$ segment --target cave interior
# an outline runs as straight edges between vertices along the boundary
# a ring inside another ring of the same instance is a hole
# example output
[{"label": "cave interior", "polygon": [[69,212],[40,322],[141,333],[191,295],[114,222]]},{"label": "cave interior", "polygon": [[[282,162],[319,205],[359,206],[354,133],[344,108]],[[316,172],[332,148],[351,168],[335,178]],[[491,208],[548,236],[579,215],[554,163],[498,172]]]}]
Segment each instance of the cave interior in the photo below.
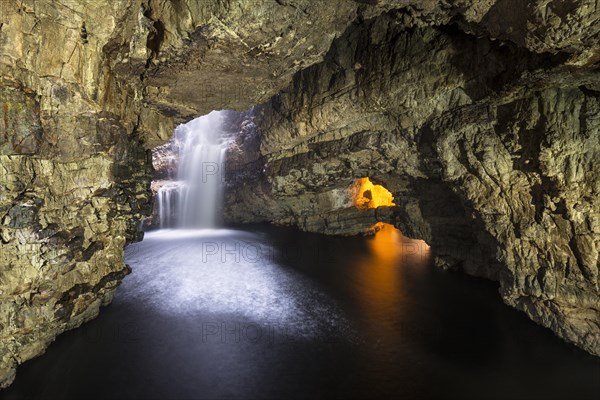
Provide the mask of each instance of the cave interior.
[{"label": "cave interior", "polygon": [[[242,312],[259,319],[261,309],[279,323],[305,324],[322,328],[292,293],[305,291],[317,310],[321,300],[315,289],[276,270],[276,261],[308,278],[327,283],[326,273],[308,265],[346,275],[332,264],[352,264],[346,278],[372,286],[372,293],[351,285],[377,320],[381,343],[402,332],[388,329],[412,300],[399,300],[399,280],[418,281],[424,272],[491,289],[510,319],[522,317],[575,375],[582,399],[600,394],[598,380],[582,380],[600,372],[600,6],[593,0],[26,0],[0,3],[0,386],[17,397],[39,363],[65,346],[61,338],[113,319],[126,299],[137,299],[143,273],[142,250],[165,262],[150,246],[161,244],[159,232],[185,226],[238,229],[224,246],[246,244],[246,252],[272,248],[263,270],[232,268],[223,291],[242,306],[229,310],[214,287],[220,280],[194,271],[180,272],[204,290],[204,296],[186,286],[190,296],[179,304],[219,304],[223,312]],[[230,288],[258,281],[255,298],[282,303],[280,309],[268,308]],[[452,365],[461,364],[429,341],[422,359],[440,357]],[[215,391],[209,397],[253,397],[249,388]],[[243,229],[259,232],[274,243],[243,239]],[[293,248],[295,239],[312,254],[280,255]],[[335,262],[325,263],[320,241],[333,249]],[[495,321],[486,336],[511,335]],[[202,186],[181,171],[202,169]],[[384,386],[382,397],[398,395],[398,387]],[[323,315],[337,315],[332,305],[323,305]],[[549,394],[563,395],[562,387],[548,387]],[[445,381],[446,386],[468,398],[464,391]],[[182,211],[199,202],[207,208]],[[369,394],[369,379],[358,379]],[[297,382],[285,377],[287,391]],[[220,235],[203,238],[219,244]],[[193,239],[177,236],[187,247]],[[541,383],[523,383],[529,391]],[[259,392],[262,397],[286,392]]]}]

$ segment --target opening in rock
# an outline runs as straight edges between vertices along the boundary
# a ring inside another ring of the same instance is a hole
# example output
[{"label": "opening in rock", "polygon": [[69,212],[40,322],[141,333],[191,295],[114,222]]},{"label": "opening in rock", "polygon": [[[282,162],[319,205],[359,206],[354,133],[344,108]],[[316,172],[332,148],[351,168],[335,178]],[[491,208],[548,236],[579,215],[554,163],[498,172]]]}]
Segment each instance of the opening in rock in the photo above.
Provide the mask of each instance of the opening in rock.
[{"label": "opening in rock", "polygon": [[353,194],[353,202],[356,207],[361,208],[369,208],[388,207],[395,206],[394,199],[392,193],[382,185],[376,185],[372,183],[368,177],[357,179],[350,189]]},{"label": "opening in rock", "polygon": [[[468,1],[368,0],[311,2],[306,0],[107,1],[36,0],[0,2],[0,374],[0,389],[12,382],[16,365],[43,352],[58,334],[76,327],[25,368],[4,398],[350,398],[600,398],[600,362],[570,348],[501,303],[509,304],[588,352],[600,356],[600,323],[598,281],[598,184],[600,81],[598,74],[597,14],[587,1]],[[153,199],[147,151],[173,135],[173,123],[191,120],[190,110],[243,109],[256,104],[249,113],[216,112],[179,127],[172,142],[157,150]],[[137,232],[139,220],[151,213],[154,203],[153,232]],[[385,223],[400,227],[409,236],[428,239],[432,252]],[[451,272],[447,269],[497,281],[488,285]]]}]

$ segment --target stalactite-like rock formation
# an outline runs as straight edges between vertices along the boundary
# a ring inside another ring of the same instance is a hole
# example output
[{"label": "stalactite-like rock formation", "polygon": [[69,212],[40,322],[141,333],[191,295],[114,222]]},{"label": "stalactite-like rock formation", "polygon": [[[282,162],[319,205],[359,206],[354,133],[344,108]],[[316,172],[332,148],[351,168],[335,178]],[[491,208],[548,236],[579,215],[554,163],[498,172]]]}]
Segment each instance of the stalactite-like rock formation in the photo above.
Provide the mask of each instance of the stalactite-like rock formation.
[{"label": "stalactite-like rock formation", "polygon": [[[0,387],[11,383],[16,365],[43,352],[56,335],[94,317],[129,269],[123,263],[123,245],[139,238],[138,221],[151,210],[149,149],[167,141],[175,124],[218,108],[246,109],[255,104],[255,129],[247,129],[239,140],[227,195],[227,218],[231,221],[270,221],[331,234],[355,234],[378,220],[393,223],[409,236],[429,241],[440,265],[500,281],[503,299],[590,353],[600,354],[600,311],[598,281],[600,235],[599,166],[600,50],[597,46],[600,12],[594,1],[463,0],[454,2],[401,0],[312,2],[304,0],[227,1],[159,0],[74,2],[27,0],[0,4]],[[352,207],[347,189],[361,176],[382,184],[393,193],[395,207],[361,210]]]}]

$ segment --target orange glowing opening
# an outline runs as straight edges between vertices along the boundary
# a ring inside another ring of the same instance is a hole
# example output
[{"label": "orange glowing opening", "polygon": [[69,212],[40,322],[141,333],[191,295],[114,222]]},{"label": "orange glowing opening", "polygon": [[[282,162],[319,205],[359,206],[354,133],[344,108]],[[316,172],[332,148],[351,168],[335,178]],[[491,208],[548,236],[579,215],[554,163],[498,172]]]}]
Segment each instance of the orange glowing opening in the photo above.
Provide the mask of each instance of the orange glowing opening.
[{"label": "orange glowing opening", "polygon": [[357,208],[375,208],[383,206],[395,206],[391,192],[381,185],[374,185],[369,178],[360,178],[351,186],[351,190],[353,193],[353,202]]}]

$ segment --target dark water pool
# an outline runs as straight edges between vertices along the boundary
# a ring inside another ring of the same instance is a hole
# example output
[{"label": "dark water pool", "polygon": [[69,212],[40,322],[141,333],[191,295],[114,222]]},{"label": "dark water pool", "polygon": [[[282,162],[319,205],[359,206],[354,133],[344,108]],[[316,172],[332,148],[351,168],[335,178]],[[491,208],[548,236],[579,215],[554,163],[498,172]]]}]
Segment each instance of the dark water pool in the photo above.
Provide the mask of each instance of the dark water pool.
[{"label": "dark water pool", "polygon": [[59,337],[46,354],[19,367],[15,384],[0,394],[3,399],[102,399],[305,398],[596,399],[600,398],[600,361],[568,344],[501,302],[494,283],[439,270],[432,266],[426,244],[404,238],[394,231],[385,229],[374,238],[340,238],[302,233],[289,229],[255,226],[247,230],[167,231],[151,233],[143,242],[127,248],[127,261],[135,272],[125,279],[114,300],[97,319]]}]

